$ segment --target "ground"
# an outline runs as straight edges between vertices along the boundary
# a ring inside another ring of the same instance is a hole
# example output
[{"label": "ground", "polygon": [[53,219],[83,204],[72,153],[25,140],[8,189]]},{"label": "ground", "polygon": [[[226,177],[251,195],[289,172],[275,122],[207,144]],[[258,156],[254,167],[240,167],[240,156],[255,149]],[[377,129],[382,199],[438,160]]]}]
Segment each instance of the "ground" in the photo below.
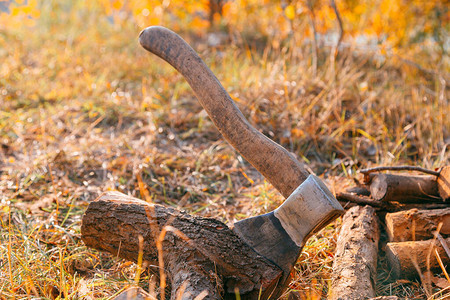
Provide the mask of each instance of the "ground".
[{"label": "ground", "polygon": [[[80,238],[81,217],[88,204],[104,191],[115,190],[149,201],[182,209],[194,214],[216,218],[230,224],[245,217],[266,213],[282,203],[283,197],[224,141],[181,76],[166,63],[143,50],[136,41],[141,28],[132,23],[123,22],[118,26],[90,12],[82,12],[68,21],[58,17],[36,28],[3,28],[0,32],[0,218],[1,222],[0,267],[0,297],[25,299],[30,296],[54,298],[61,294],[73,298],[87,293],[96,298],[108,298],[136,281],[145,289],[158,289],[156,279],[149,272],[137,277],[135,264],[86,248]],[[238,36],[214,46],[207,45],[208,36],[185,31],[179,33],[191,43],[222,83],[252,125],[290,151],[328,184],[333,191],[351,184],[359,169],[376,165],[412,164],[434,169],[449,163],[450,126],[447,85],[443,69],[431,73],[391,57],[381,58],[357,49],[343,48],[334,60],[331,48],[320,49],[317,72],[311,65],[311,48],[309,44],[273,47],[262,40]],[[308,241],[297,265],[294,279],[288,292],[304,299],[318,299],[326,297],[340,219]],[[421,300],[426,294],[419,281],[394,281],[389,276],[389,268],[381,258],[377,291],[381,295],[395,295]]]}]

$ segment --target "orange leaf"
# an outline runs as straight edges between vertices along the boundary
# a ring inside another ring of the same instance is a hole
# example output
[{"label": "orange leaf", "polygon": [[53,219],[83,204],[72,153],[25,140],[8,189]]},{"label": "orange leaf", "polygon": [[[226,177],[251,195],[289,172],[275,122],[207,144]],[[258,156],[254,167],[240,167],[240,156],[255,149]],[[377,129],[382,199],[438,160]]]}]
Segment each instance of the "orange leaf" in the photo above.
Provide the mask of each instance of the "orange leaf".
[{"label": "orange leaf", "polygon": [[295,9],[293,5],[290,5],[286,6],[286,7],[284,11],[286,16],[289,20],[293,20],[295,18],[296,14]]}]

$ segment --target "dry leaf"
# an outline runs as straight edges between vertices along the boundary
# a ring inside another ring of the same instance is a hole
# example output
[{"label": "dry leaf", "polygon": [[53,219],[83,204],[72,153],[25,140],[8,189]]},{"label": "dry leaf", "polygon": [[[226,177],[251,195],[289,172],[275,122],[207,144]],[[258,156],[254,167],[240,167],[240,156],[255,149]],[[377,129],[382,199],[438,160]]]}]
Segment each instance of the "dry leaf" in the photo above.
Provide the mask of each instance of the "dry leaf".
[{"label": "dry leaf", "polygon": [[33,214],[41,214],[44,208],[46,208],[51,207],[52,203],[56,202],[57,198],[57,196],[53,194],[48,194],[35,201],[25,202],[20,202],[16,204],[17,207],[23,210],[27,210],[31,212]]},{"label": "dry leaf", "polygon": [[81,278],[77,285],[77,295],[80,299],[87,300],[92,300],[95,298],[91,295],[92,293],[87,285],[86,280],[83,278]]},{"label": "dry leaf", "polygon": [[450,287],[450,283],[447,279],[443,278],[441,278],[433,276],[432,279],[431,279],[434,285],[442,289],[444,289]]}]

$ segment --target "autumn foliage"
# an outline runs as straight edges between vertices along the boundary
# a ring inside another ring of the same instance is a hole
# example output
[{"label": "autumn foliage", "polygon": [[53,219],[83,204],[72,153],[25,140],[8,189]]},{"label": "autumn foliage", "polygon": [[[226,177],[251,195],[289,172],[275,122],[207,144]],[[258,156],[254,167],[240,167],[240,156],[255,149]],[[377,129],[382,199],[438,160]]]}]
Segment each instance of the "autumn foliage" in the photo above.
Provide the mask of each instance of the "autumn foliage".
[{"label": "autumn foliage", "polygon": [[[346,42],[377,44],[379,53],[403,53],[411,57],[425,48],[434,52],[433,62],[440,62],[448,49],[445,49],[450,15],[447,4],[443,1],[365,0],[361,1],[349,0],[336,1],[320,0],[293,0],[289,1],[259,0],[190,0],[186,1],[130,0],[97,0],[86,2],[83,6],[87,9],[100,9],[116,23],[124,22],[131,18],[142,28],[152,25],[165,25],[176,31],[189,29],[203,34],[215,24],[232,32],[244,32],[260,34],[278,42],[294,35],[300,41],[313,38],[313,33],[336,40],[330,34],[339,32],[342,27]],[[0,16],[0,24],[11,26],[33,25],[40,16],[40,12],[47,1],[27,0],[7,1],[3,0],[3,11]]]}]

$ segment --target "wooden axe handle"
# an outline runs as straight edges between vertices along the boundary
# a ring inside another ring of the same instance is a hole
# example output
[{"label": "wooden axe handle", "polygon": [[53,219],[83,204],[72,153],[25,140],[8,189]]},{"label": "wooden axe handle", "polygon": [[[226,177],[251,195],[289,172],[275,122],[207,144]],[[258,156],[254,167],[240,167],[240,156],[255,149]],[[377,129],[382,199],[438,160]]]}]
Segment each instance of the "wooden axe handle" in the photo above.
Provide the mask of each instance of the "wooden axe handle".
[{"label": "wooden axe handle", "polygon": [[183,75],[195,93],[199,101],[207,112],[217,128],[229,143],[249,162],[286,198],[306,179],[309,174],[299,162],[285,149],[259,132],[248,122],[215,76],[193,49],[177,34],[164,27],[152,26],[141,32],[139,39],[140,43],[145,49],[166,61]]}]

